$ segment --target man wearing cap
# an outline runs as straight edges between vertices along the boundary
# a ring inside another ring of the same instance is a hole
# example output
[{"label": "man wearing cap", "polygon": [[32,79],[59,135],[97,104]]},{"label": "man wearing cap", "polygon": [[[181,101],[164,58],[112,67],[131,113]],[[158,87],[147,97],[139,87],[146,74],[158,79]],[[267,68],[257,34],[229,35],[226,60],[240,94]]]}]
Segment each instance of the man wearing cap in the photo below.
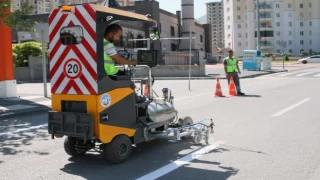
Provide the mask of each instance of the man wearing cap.
[{"label": "man wearing cap", "polygon": [[238,73],[241,74],[237,59],[233,56],[233,52],[234,51],[230,50],[228,52],[228,57],[224,58],[223,62],[226,76],[228,80],[228,84],[230,84],[230,78],[233,77],[235,85],[236,85],[237,94],[240,95],[246,95],[242,92],[241,92],[239,76],[238,77]]}]

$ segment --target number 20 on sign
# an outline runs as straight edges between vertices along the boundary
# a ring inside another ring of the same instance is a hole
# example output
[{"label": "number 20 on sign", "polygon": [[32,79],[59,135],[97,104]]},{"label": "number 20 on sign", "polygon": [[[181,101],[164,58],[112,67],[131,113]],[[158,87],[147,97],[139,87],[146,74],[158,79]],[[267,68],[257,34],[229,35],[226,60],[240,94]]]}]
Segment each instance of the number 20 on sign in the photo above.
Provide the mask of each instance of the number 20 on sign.
[{"label": "number 20 on sign", "polygon": [[67,77],[71,79],[75,79],[79,77],[82,73],[82,69],[81,64],[78,60],[74,59],[69,59],[69,61],[68,59],[64,65],[64,72]]}]

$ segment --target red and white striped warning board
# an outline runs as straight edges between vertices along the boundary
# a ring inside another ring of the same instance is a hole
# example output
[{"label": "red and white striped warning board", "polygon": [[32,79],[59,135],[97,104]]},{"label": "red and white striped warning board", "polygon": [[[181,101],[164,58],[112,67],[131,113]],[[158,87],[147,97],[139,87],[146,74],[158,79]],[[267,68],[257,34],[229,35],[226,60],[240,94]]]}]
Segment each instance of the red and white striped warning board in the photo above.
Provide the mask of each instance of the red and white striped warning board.
[{"label": "red and white striped warning board", "polygon": [[72,13],[63,13],[60,9],[56,9],[50,14],[49,19],[50,64],[51,90],[52,94],[75,94],[96,95],[98,87],[97,82],[98,77],[97,72],[96,37],[96,13],[89,3],[72,7]]}]

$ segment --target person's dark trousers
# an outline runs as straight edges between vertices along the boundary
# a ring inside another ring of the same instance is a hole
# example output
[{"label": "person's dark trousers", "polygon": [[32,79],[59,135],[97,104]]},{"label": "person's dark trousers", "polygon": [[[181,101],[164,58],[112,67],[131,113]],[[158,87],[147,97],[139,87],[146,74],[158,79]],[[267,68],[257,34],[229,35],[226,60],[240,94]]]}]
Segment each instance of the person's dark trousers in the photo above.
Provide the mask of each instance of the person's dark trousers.
[{"label": "person's dark trousers", "polygon": [[228,85],[230,85],[230,79],[232,76],[236,87],[237,93],[241,93],[240,82],[239,77],[237,72],[230,72],[232,73],[227,73]]},{"label": "person's dark trousers", "polygon": [[[113,75],[109,75],[109,77],[113,80],[117,80],[117,76],[123,76],[128,75],[123,71],[119,70],[116,74]],[[134,90],[135,90],[135,86],[133,82],[130,84],[130,88]]]}]

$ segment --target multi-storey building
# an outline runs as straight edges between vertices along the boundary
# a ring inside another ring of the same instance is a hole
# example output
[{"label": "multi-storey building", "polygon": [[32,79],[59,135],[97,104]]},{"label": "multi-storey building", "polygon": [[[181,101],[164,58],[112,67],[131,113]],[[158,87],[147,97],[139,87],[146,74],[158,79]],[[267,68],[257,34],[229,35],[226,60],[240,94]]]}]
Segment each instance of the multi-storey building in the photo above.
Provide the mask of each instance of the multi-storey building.
[{"label": "multi-storey building", "polygon": [[214,49],[218,47],[220,48],[225,46],[224,37],[224,16],[223,5],[223,1],[219,1],[221,2],[214,2],[206,3],[207,9],[207,23],[212,24],[212,48]]},{"label": "multi-storey building", "polygon": [[[85,3],[98,2],[102,2],[103,0],[11,0],[11,11],[13,11],[17,9],[20,9],[22,3],[26,1],[30,1],[29,2],[30,5],[34,6],[34,10],[33,14],[46,14],[51,12],[51,10],[59,6],[61,6],[67,4],[78,4]],[[117,0],[120,6],[134,6],[134,0]]]},{"label": "multi-storey building", "polygon": [[[260,33],[260,49],[265,53],[277,53],[288,52],[298,55],[303,51],[311,54],[313,52],[320,52],[320,35],[319,31],[320,27],[320,13],[319,9],[320,5],[320,0],[260,0],[259,5]],[[233,49],[236,55],[241,55],[243,50],[248,49],[257,49],[257,29],[256,6],[256,0],[224,0],[225,40],[225,46]]]}]

